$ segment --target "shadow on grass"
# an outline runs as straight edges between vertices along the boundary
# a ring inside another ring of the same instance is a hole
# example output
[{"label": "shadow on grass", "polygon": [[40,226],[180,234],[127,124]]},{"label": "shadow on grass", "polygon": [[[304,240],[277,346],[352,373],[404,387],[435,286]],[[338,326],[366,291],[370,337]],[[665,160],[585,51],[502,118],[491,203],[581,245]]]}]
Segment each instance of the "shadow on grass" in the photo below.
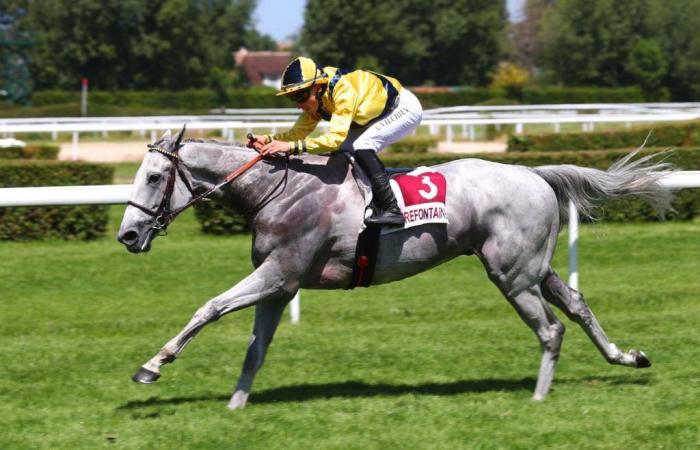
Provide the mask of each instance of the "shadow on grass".
[{"label": "shadow on grass", "polygon": [[[320,384],[304,384],[288,386],[253,392],[250,398],[251,403],[259,404],[308,401],[316,399],[345,398],[365,398],[381,396],[398,396],[407,394],[422,395],[456,395],[464,393],[474,393],[494,391],[506,391],[533,390],[536,382],[535,378],[525,378],[520,380],[485,379],[481,380],[465,380],[447,383],[401,384],[372,384],[354,381]],[[230,395],[219,395],[212,394],[199,396],[166,398],[151,397],[145,400],[132,400],[117,409],[125,410],[160,405],[174,405],[184,403],[207,401],[228,401]]]},{"label": "shadow on grass", "polygon": [[[446,396],[470,393],[527,391],[528,393],[534,391],[537,379],[530,377],[517,380],[511,379],[496,379],[464,380],[447,383],[399,384],[372,384],[355,381],[319,384],[304,384],[278,387],[251,393],[250,403],[261,404],[310,401],[317,399],[387,397],[410,394],[417,395],[431,395]],[[175,405],[186,403],[214,401],[225,402],[229,400],[231,394],[209,394],[197,396],[165,398],[152,397],[145,400],[132,400],[119,407],[118,410],[130,410],[155,406]],[[599,377],[588,377],[555,380],[554,387],[558,384],[597,384],[613,386],[624,385],[645,385],[650,383],[649,377],[627,376],[603,376]]]}]

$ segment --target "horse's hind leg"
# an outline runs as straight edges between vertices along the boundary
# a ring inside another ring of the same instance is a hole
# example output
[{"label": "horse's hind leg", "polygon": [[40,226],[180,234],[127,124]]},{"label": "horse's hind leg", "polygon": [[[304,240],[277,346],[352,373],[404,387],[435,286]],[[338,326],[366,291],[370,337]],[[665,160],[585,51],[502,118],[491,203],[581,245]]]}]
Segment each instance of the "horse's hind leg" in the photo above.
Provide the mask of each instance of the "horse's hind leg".
[{"label": "horse's hind leg", "polygon": [[508,293],[503,290],[506,297],[514,307],[523,321],[534,331],[540,343],[542,350],[542,358],[536,386],[533,397],[534,400],[543,400],[550,390],[559,356],[565,330],[564,326],[557,318],[542,298],[539,286],[535,285],[525,289],[516,294]]},{"label": "horse's hind leg", "polygon": [[263,364],[268,347],[272,340],[284,310],[285,306],[289,303],[289,299],[280,299],[256,305],[255,319],[253,331],[249,342],[247,354],[243,366],[235,391],[228,405],[229,409],[237,409],[245,406],[256,374]]},{"label": "horse's hind leg", "polygon": [[542,292],[546,300],[560,309],[572,320],[581,326],[589,337],[609,363],[641,368],[648,367],[652,364],[642,351],[632,350],[625,352],[621,351],[614,343],[610,342],[606,334],[585,301],[582,294],[566,285],[556,273],[551,269],[541,284]]}]

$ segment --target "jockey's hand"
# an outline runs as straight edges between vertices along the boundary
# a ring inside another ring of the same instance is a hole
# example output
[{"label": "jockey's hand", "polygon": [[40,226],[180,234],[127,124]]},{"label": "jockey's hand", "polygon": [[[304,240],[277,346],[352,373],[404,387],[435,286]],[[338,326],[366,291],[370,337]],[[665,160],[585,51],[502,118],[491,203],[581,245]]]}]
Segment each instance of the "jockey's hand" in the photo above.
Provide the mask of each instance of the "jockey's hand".
[{"label": "jockey's hand", "polygon": [[266,136],[248,134],[248,140],[246,144],[247,148],[252,148],[259,152],[265,146],[266,142]]},{"label": "jockey's hand", "polygon": [[275,140],[263,146],[260,152],[263,155],[268,155],[288,153],[291,151],[291,146],[289,142],[281,141],[277,141]]}]

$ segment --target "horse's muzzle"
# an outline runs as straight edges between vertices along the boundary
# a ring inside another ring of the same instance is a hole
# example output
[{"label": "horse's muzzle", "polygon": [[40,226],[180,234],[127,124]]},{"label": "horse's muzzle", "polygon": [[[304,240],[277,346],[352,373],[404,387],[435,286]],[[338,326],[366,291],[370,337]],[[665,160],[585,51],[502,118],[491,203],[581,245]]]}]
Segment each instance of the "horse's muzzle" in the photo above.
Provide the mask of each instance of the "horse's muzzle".
[{"label": "horse's muzzle", "polygon": [[123,232],[120,232],[117,237],[117,240],[126,247],[129,252],[136,253],[146,252],[150,250],[151,244],[149,237],[149,233],[142,237],[136,229],[128,229]]}]

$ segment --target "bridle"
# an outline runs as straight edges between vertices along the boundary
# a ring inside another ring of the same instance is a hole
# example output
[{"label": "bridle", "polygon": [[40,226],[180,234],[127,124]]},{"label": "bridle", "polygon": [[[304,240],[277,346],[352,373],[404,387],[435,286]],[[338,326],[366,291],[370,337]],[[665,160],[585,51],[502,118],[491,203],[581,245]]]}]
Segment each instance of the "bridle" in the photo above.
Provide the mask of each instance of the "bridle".
[{"label": "bridle", "polygon": [[[150,229],[160,234],[164,234],[168,226],[178,215],[191,206],[210,195],[214,192],[237,178],[259,161],[263,159],[263,155],[258,155],[237,169],[226,176],[223,181],[204,192],[200,194],[195,194],[192,184],[189,180],[181,164],[181,160],[177,152],[181,146],[180,143],[181,138],[179,136],[172,151],[155,144],[148,144],[148,151],[160,153],[170,159],[172,163],[170,168],[166,185],[163,197],[159,205],[156,209],[151,209],[135,202],[129,200],[127,204],[135,207],[153,218]],[[174,191],[177,174],[190,193],[191,198],[184,206],[174,209],[170,209],[170,203]]]}]

